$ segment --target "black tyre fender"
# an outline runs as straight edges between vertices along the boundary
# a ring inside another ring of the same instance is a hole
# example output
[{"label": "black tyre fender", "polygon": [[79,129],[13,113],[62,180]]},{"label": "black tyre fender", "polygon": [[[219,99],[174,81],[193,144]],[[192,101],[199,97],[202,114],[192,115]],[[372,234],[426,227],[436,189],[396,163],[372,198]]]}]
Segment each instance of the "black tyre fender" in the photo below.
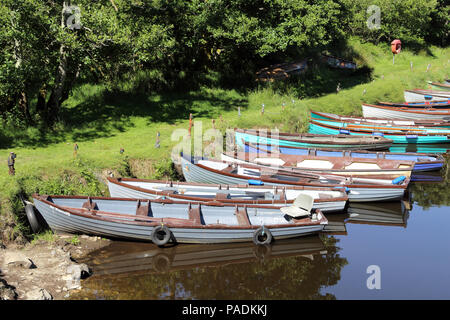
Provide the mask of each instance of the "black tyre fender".
[{"label": "black tyre fender", "polygon": [[253,238],[253,242],[257,245],[266,245],[271,243],[273,238],[271,233],[269,229],[263,227],[259,227],[254,233]]},{"label": "black tyre fender", "polygon": [[37,212],[35,211],[34,206],[33,204],[28,204],[25,206],[25,210],[27,217],[27,218],[34,233],[38,233],[43,227],[43,226],[40,222],[40,220]]},{"label": "black tyre fender", "polygon": [[159,226],[154,227],[151,235],[151,239],[153,243],[159,246],[162,246],[168,243],[172,237],[172,233],[168,227],[163,225],[159,225]]}]

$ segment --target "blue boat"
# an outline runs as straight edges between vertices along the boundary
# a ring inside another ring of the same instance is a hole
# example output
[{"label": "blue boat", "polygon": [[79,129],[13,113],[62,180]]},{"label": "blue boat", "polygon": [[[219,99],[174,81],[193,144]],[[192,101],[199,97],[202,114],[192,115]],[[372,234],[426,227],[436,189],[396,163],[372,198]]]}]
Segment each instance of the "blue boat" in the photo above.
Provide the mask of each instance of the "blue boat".
[{"label": "blue boat", "polygon": [[383,128],[375,126],[350,124],[341,122],[321,120],[310,120],[309,133],[334,135],[339,134],[345,134],[359,136],[381,136],[390,139],[395,143],[406,144],[414,144],[421,143],[423,144],[450,143],[450,130],[432,129],[424,128],[420,130],[415,130],[411,131],[407,129],[403,130],[400,128]]},{"label": "blue boat", "polygon": [[378,136],[362,136],[356,137],[343,134],[334,135],[324,134],[302,134],[274,132],[266,130],[257,130],[235,129],[235,142],[238,147],[243,147],[243,142],[273,144],[287,146],[315,148],[329,148],[361,150],[387,150],[392,144],[392,140]]},{"label": "blue boat", "polygon": [[346,151],[327,149],[314,149],[297,147],[281,146],[276,146],[264,144],[254,144],[245,142],[244,147],[244,151],[248,153],[256,153],[261,154],[278,153],[292,155],[310,155],[328,157],[345,157],[369,159],[403,160],[416,162],[412,172],[440,170],[443,166],[445,159],[441,154],[409,153],[376,152],[365,151],[361,150],[355,151]]}]

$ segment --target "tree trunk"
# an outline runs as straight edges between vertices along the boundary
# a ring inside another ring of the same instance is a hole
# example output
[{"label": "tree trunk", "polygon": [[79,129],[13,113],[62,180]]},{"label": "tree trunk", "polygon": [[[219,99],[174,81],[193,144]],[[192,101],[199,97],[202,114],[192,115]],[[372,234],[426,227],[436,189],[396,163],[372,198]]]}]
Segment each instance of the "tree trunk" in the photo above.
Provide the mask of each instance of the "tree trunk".
[{"label": "tree trunk", "polygon": [[[55,121],[58,117],[60,112],[60,107],[62,102],[63,90],[65,83],[67,75],[67,61],[66,48],[64,44],[65,43],[61,43],[59,53],[59,62],[55,79],[55,83],[52,89],[51,94],[49,100],[47,104],[47,108],[48,116],[46,120],[51,123]],[[69,5],[64,0],[61,16],[61,28],[65,28],[65,13]]]},{"label": "tree trunk", "polygon": [[32,123],[32,119],[29,110],[29,105],[27,95],[25,91],[23,91],[19,94],[18,105],[20,110],[24,117],[27,124],[31,124]]}]

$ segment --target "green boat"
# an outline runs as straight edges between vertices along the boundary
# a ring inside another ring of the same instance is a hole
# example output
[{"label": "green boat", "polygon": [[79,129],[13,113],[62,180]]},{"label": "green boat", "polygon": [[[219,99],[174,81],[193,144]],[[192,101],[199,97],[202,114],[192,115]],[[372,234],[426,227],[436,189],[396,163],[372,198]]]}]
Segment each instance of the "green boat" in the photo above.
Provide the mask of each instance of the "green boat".
[{"label": "green boat", "polygon": [[257,143],[273,145],[300,147],[318,148],[363,150],[386,150],[393,144],[392,140],[378,136],[365,136],[355,137],[343,134],[332,135],[326,134],[307,134],[283,133],[275,131],[265,130],[261,130],[235,129],[235,142],[238,147],[244,148],[244,142],[253,143]]},{"label": "green boat", "polygon": [[327,134],[331,135],[336,134],[345,134],[357,136],[378,136],[385,137],[392,140],[393,143],[408,144],[418,144],[416,143],[425,144],[450,143],[450,130],[442,129],[417,128],[405,127],[392,127],[363,124],[358,124],[334,121],[320,120],[311,119],[310,121],[309,132],[316,134]]}]

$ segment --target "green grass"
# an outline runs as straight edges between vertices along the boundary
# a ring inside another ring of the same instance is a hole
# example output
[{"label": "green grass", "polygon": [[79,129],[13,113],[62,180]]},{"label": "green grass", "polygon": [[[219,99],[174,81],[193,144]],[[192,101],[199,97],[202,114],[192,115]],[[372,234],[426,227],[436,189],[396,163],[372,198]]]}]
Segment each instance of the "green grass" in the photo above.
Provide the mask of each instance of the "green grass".
[{"label": "green grass", "polygon": [[[361,115],[361,102],[373,103],[378,100],[393,101],[403,101],[403,90],[416,87],[427,88],[426,80],[441,81],[448,76],[450,49],[430,48],[432,56],[425,53],[414,54],[405,50],[397,56],[393,66],[390,48],[364,44],[353,38],[349,43],[359,62],[372,72],[353,75],[342,71],[320,70],[315,75],[313,70],[303,78],[293,79],[286,83],[265,85],[249,92],[216,88],[206,88],[184,93],[153,94],[131,93],[111,94],[104,86],[88,84],[76,88],[65,103],[61,122],[53,128],[30,128],[22,130],[4,131],[0,135],[0,158],[4,159],[4,165],[0,172],[0,213],[21,211],[19,196],[29,197],[34,192],[54,194],[108,195],[106,186],[100,182],[110,170],[119,174],[148,178],[176,177],[169,161],[172,148],[181,140],[171,141],[171,136],[175,129],[188,129],[190,112],[196,121],[202,121],[203,132],[212,127],[212,119],[215,119],[215,127],[225,132],[226,128],[276,127],[283,131],[307,131],[309,109],[349,115]],[[15,177],[8,176],[6,161],[9,151],[17,153]],[[155,148],[156,132],[160,133],[160,148]],[[76,159],[73,155],[74,142],[80,145]],[[338,81],[342,89],[339,93],[335,91]],[[261,105],[265,104],[265,114],[261,114]],[[200,129],[198,125],[193,127],[192,134]],[[124,148],[124,155],[119,153],[120,148]],[[432,64],[430,70],[426,72],[428,64]],[[413,62],[413,72],[409,69]],[[237,115],[241,107],[241,117]],[[318,90],[321,85],[323,94]]]}]

